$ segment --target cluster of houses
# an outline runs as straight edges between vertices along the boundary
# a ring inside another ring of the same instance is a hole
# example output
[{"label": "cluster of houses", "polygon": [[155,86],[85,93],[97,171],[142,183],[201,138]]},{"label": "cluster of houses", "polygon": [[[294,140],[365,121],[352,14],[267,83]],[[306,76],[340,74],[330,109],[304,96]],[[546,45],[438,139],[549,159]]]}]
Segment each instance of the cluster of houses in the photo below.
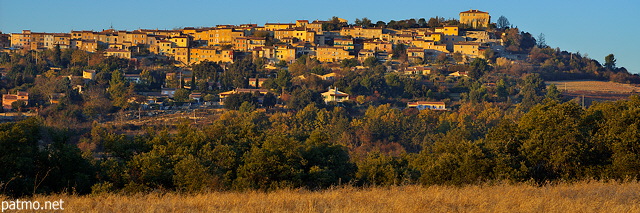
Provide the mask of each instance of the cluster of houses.
[{"label": "cluster of houses", "polygon": [[[100,31],[72,31],[68,33],[43,33],[24,30],[20,33],[2,34],[0,38],[0,47],[33,50],[51,49],[56,47],[81,49],[89,52],[104,51],[104,55],[129,58],[138,53],[147,51],[152,54],[169,57],[181,62],[185,66],[203,61],[224,62],[233,62],[238,54],[266,58],[274,62],[283,61],[291,63],[301,55],[308,55],[316,58],[322,62],[336,62],[346,59],[356,59],[363,60],[369,57],[376,57],[383,61],[390,59],[394,45],[405,44],[408,57],[412,60],[421,60],[427,55],[459,52],[471,58],[482,57],[482,52],[493,45],[501,43],[492,34],[482,29],[488,26],[490,21],[489,13],[477,10],[460,12],[460,22],[478,30],[462,31],[456,26],[444,26],[433,29],[427,28],[415,28],[400,30],[372,27],[351,26],[332,31],[323,31],[323,25],[329,21],[318,21],[298,20],[294,23],[266,23],[263,27],[256,24],[232,25],[220,25],[208,28],[187,28],[175,30],[142,29],[131,31],[123,31],[111,29]],[[348,20],[338,19],[346,24]]]},{"label": "cluster of houses", "polygon": [[[263,27],[256,24],[232,25],[220,25],[209,28],[187,28],[175,30],[142,29],[131,31],[122,31],[111,29],[100,31],[72,31],[68,33],[41,33],[24,30],[20,33],[0,34],[0,46],[3,51],[52,49],[57,47],[78,49],[90,52],[102,51],[106,55],[130,59],[138,53],[149,53],[156,56],[171,58],[179,62],[182,67],[206,61],[229,63],[242,56],[251,56],[257,58],[266,58],[272,63],[283,61],[291,63],[302,55],[307,55],[325,63],[338,62],[345,59],[356,59],[362,61],[370,57],[374,57],[383,62],[391,59],[394,46],[404,43],[409,61],[423,61],[425,57],[458,52],[469,58],[483,57],[485,50],[501,45],[501,41],[493,33],[484,30],[490,23],[490,13],[477,10],[460,12],[460,22],[474,28],[474,30],[462,30],[457,26],[447,26],[432,28],[415,28],[400,30],[372,27],[351,26],[332,31],[325,31],[322,26],[329,21],[318,21],[298,20],[294,23],[266,23]],[[344,101],[350,97],[346,94],[335,89],[322,94],[329,101]],[[408,74],[429,74],[432,68],[424,66],[407,68],[404,72]],[[3,108],[9,106],[12,101],[19,100],[20,95],[8,95],[3,95]],[[219,94],[222,100],[227,95],[242,92],[255,92],[244,88]],[[96,75],[90,71],[84,71],[82,79],[93,79]],[[254,79],[252,86],[262,94],[258,79]],[[171,96],[175,89],[165,89],[160,95]],[[135,81],[141,77],[135,75],[125,76],[126,80]],[[347,20],[338,19],[346,24]],[[466,73],[455,73],[459,76]],[[336,76],[326,76],[331,79]]]}]

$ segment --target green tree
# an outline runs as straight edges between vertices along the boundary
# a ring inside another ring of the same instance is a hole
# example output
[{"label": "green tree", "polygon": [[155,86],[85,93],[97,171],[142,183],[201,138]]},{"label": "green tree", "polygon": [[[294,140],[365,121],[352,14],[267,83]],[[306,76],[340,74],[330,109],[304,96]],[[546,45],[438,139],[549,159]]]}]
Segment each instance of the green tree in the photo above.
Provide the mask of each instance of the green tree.
[{"label": "green tree", "polygon": [[226,109],[239,110],[242,105],[245,102],[251,103],[255,106],[257,103],[257,98],[252,95],[254,94],[248,93],[241,93],[237,94],[233,94],[226,97],[224,101],[224,105]]},{"label": "green tree", "polygon": [[582,119],[584,112],[582,108],[574,102],[567,102],[562,104],[552,101],[542,105],[537,105],[521,118],[519,125],[520,131],[526,134],[520,149],[525,162],[530,177],[538,181],[554,180],[560,178],[567,180],[581,177],[583,169],[588,166],[587,158],[593,154],[589,153],[594,149],[588,142],[589,125],[584,125]]},{"label": "green tree", "polygon": [[511,26],[511,25],[508,19],[504,16],[500,16],[497,21],[496,25],[497,27],[502,29],[506,29]]},{"label": "green tree", "polygon": [[354,59],[345,59],[341,61],[341,67],[350,67],[348,68],[354,67],[359,65],[359,61],[357,59],[353,58]]},{"label": "green tree", "polygon": [[195,157],[189,154],[188,156],[176,163],[173,170],[175,171],[173,178],[174,183],[178,190],[182,191],[191,192],[200,192],[213,189],[216,184],[216,177],[209,173],[208,169]]},{"label": "green tree", "polygon": [[612,54],[610,54],[605,57],[605,62],[604,67],[608,69],[609,70],[615,70],[616,68],[616,60],[614,55]]},{"label": "green tree", "polygon": [[180,88],[175,91],[173,98],[176,102],[189,102],[189,97],[190,93],[189,90],[182,88]]},{"label": "green tree", "polygon": [[554,100],[559,101],[562,95],[560,91],[557,88],[555,84],[552,84],[548,86],[546,95],[545,96],[546,99]]},{"label": "green tree", "polygon": [[324,104],[323,98],[322,98],[320,94],[309,89],[298,89],[293,91],[289,100],[287,103],[287,107],[291,109],[298,110],[302,109],[308,105],[310,104],[314,104],[318,106],[320,106]]},{"label": "green tree", "polygon": [[363,65],[366,67],[374,67],[380,64],[379,60],[375,57],[369,57],[364,60]]},{"label": "green tree", "polygon": [[238,178],[236,182],[236,187],[242,189],[251,189],[272,190],[293,187],[298,187],[302,185],[302,179],[300,178],[303,173],[301,166],[302,158],[300,150],[302,148],[300,144],[291,138],[281,135],[273,135],[267,137],[261,147],[255,146],[246,154],[243,160],[244,164],[238,169]]},{"label": "green tree", "polygon": [[128,98],[129,98],[127,89],[126,84],[124,80],[124,75],[120,70],[116,70],[112,73],[111,78],[109,82],[109,90],[108,88],[109,93],[115,107],[123,108],[123,109],[128,107]]},{"label": "green tree", "polygon": [[489,64],[486,59],[476,58],[471,62],[470,66],[469,77],[474,78],[472,79],[477,79],[481,77],[487,72],[491,70],[492,68]]}]

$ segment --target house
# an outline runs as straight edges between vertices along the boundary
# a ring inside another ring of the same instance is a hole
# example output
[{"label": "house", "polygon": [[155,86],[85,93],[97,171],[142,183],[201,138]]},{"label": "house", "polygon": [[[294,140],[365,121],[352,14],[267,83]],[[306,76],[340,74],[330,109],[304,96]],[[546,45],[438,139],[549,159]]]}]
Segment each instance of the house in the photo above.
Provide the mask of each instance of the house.
[{"label": "house", "polygon": [[389,53],[391,53],[393,49],[393,47],[392,43],[384,41],[366,41],[364,42],[363,43],[363,49],[375,51],[383,51]]},{"label": "house", "polygon": [[266,39],[263,37],[239,37],[234,40],[234,49],[240,51],[247,52],[252,50],[258,47],[263,47],[266,43]]},{"label": "house", "polygon": [[117,58],[131,59],[131,51],[127,50],[120,49],[116,49],[110,48],[111,49],[106,49],[104,54],[108,57],[110,56],[119,57]]},{"label": "house", "polygon": [[358,51],[357,57],[360,62],[362,62],[366,60],[367,58],[371,57],[375,57],[375,52],[372,50],[367,50],[363,49],[363,50]]},{"label": "house", "polygon": [[218,48],[200,47],[202,48],[191,48],[189,53],[190,59],[189,58],[190,63],[198,63],[203,61],[220,62],[233,62],[234,58],[234,51],[230,49],[225,49],[225,50]]},{"label": "house", "polygon": [[190,37],[188,36],[177,36],[169,39],[170,42],[174,43],[176,47],[189,47],[190,41]]},{"label": "house", "polygon": [[96,70],[83,70],[83,76],[82,74],[83,79],[90,80],[94,80],[96,75]]},{"label": "house", "polygon": [[189,99],[192,100],[196,100],[197,102],[201,102],[200,101],[202,98],[202,93],[192,93],[189,95]]},{"label": "house", "polygon": [[243,93],[251,93],[255,94],[256,93],[260,94],[261,98],[260,96],[257,101],[261,103],[263,99],[263,96],[267,94],[269,90],[265,89],[235,89],[230,91],[219,93],[220,103],[222,105],[224,105],[225,98],[231,95]]},{"label": "house", "polygon": [[178,89],[175,88],[162,88],[161,91],[161,95],[164,96],[171,98],[173,98],[176,90]]},{"label": "house", "polygon": [[334,81],[336,79],[337,75],[336,73],[332,72],[333,73],[329,73],[324,75],[319,75],[320,78],[325,81]]},{"label": "house", "polygon": [[383,33],[383,29],[381,28],[364,28],[359,26],[355,26],[353,27],[345,27],[341,29],[340,34],[342,36],[350,36],[353,38],[364,38],[375,39],[379,39]]},{"label": "house", "polygon": [[336,88],[332,88],[334,89],[329,89],[327,92],[321,93],[322,96],[325,102],[325,103],[332,102],[341,102],[349,100],[349,95],[346,93],[340,91]]},{"label": "house", "polygon": [[408,47],[406,50],[406,52],[411,62],[418,63],[422,62],[425,57],[425,51],[423,48],[417,47]]},{"label": "house", "polygon": [[431,73],[433,69],[432,67],[424,66],[411,66],[413,67],[409,67],[405,68],[404,73],[404,74],[411,75],[411,74],[418,75],[426,75],[431,74]]},{"label": "house", "polygon": [[0,49],[2,48],[6,48],[10,47],[11,43],[11,38],[10,40],[11,35],[9,34],[3,34],[0,30]]},{"label": "house", "polygon": [[295,61],[296,57],[296,48],[290,45],[284,45],[280,44],[278,45],[274,45],[274,58],[279,61],[283,60],[289,63],[293,63]]},{"label": "house", "polygon": [[249,86],[252,87],[257,88],[261,88],[263,84],[267,79],[268,78],[249,78]]},{"label": "house", "polygon": [[140,74],[124,74],[124,80],[131,83],[136,83],[136,84],[141,82],[141,78]]},{"label": "house", "polygon": [[422,101],[419,101],[415,102],[408,102],[407,105],[408,108],[416,108],[420,110],[428,109],[433,110],[447,110],[444,102],[432,102]]},{"label": "house", "polygon": [[12,108],[12,104],[17,101],[24,101],[24,106],[28,105],[29,95],[27,92],[19,91],[17,91],[15,95],[11,94],[3,94],[2,99],[2,106],[5,111],[13,109]]},{"label": "house", "polygon": [[290,29],[295,27],[297,25],[294,23],[266,23],[264,26],[265,30],[270,31],[281,30],[286,29]]},{"label": "house", "polygon": [[445,26],[441,27],[436,27],[435,30],[436,33],[441,33],[447,36],[458,36],[459,34],[459,27],[457,26]]},{"label": "house", "polygon": [[471,58],[476,58],[482,56],[480,53],[481,53],[480,48],[480,43],[474,42],[458,42],[454,44],[454,52],[459,52],[464,55],[468,56]]},{"label": "house", "polygon": [[60,102],[66,95],[65,93],[52,93],[49,98],[50,104],[59,104]]},{"label": "house", "polygon": [[346,59],[350,59],[355,57],[356,56],[350,54],[350,52],[341,47],[321,46],[320,46],[316,48],[316,57],[319,61],[324,62],[337,62]]},{"label": "house", "polygon": [[210,29],[206,32],[205,38],[209,39],[207,40],[208,46],[222,45],[227,44],[233,44],[233,43],[235,39],[240,37],[244,37],[245,35],[244,31],[239,30],[235,30],[234,28],[221,27],[218,27]]},{"label": "house", "polygon": [[457,77],[466,76],[464,77],[468,76],[468,73],[467,72],[463,72],[457,71],[452,73],[451,73],[447,76],[453,76]]},{"label": "house", "polygon": [[341,47],[346,50],[353,50],[354,48],[354,43],[353,39],[341,38],[335,38],[334,41],[334,47]]},{"label": "house", "polygon": [[474,28],[485,28],[489,26],[491,16],[490,16],[488,12],[485,12],[477,10],[468,10],[470,11],[465,11],[460,13],[460,23],[468,25]]},{"label": "house", "polygon": [[443,36],[443,33],[425,33],[423,38],[426,40],[437,42],[441,41]]}]

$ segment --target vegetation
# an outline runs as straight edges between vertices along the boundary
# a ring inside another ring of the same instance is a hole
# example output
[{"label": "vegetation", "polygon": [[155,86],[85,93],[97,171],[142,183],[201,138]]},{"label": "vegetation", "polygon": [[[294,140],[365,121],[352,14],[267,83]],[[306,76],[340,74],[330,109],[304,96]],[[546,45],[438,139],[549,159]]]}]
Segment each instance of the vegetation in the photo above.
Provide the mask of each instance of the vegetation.
[{"label": "vegetation", "polygon": [[640,183],[590,182],[563,183],[539,187],[526,184],[487,184],[459,187],[437,186],[404,186],[359,188],[355,187],[340,187],[319,191],[289,189],[266,192],[249,191],[245,192],[211,192],[199,194],[154,193],[132,196],[113,194],[103,194],[87,196],[65,195],[35,196],[33,200],[63,200],[65,210],[75,212],[150,212],[179,211],[204,212],[426,212],[565,212],[635,212],[640,211],[638,204]]}]

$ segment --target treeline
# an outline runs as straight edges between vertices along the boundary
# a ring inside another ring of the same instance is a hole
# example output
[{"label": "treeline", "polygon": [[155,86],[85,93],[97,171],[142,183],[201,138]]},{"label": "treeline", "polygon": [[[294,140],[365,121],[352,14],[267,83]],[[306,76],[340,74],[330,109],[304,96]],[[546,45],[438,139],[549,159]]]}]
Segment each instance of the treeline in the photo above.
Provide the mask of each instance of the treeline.
[{"label": "treeline", "polygon": [[525,113],[514,108],[495,103],[463,104],[458,111],[400,110],[386,105],[370,106],[362,116],[351,116],[341,107],[319,108],[312,104],[297,112],[228,111],[220,115],[212,124],[198,127],[183,123],[175,131],[146,129],[146,133],[135,137],[118,134],[114,127],[96,125],[89,134],[84,135],[79,146],[85,148],[85,154],[68,141],[65,132],[46,128],[36,119],[0,125],[1,164],[6,166],[0,172],[2,193],[15,196],[37,193],[70,192],[86,193],[111,192],[135,193],[156,190],[172,190],[186,192],[228,190],[296,188],[320,189],[341,184],[363,185],[430,184],[460,185],[503,180],[515,182],[532,181],[539,183],[559,180],[566,181],[592,179],[638,180],[640,176],[640,130],[640,98],[633,97],[629,100],[596,104],[586,109],[571,101],[563,103],[548,99]]}]

